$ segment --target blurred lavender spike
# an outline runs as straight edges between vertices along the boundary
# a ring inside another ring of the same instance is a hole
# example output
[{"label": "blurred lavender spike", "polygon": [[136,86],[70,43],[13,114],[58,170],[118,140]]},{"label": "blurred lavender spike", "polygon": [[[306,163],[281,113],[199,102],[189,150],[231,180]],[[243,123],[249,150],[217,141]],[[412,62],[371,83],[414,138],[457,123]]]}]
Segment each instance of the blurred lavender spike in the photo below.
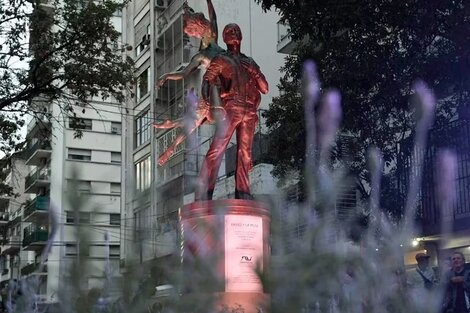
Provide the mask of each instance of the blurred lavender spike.
[{"label": "blurred lavender spike", "polygon": [[49,254],[53,245],[58,228],[59,222],[57,216],[57,211],[52,203],[49,208],[50,226],[51,224],[49,236],[46,246],[41,255],[41,260],[37,270],[38,272],[42,272],[43,270]]},{"label": "blurred lavender spike", "polygon": [[418,99],[417,106],[417,118],[418,122],[417,127],[422,126],[427,126],[426,131],[432,124],[434,117],[434,113],[436,105],[436,100],[434,94],[431,89],[427,85],[427,84],[420,80],[417,80],[413,86],[413,89]]},{"label": "blurred lavender spike", "polygon": [[314,109],[319,95],[320,85],[317,73],[316,65],[313,60],[309,60],[304,63],[303,70],[303,89],[305,102],[304,104],[306,131],[306,155],[307,173],[314,169],[315,149],[316,144],[315,140],[316,136],[315,135],[316,131],[315,126],[315,116]]},{"label": "blurred lavender spike", "polygon": [[378,219],[378,213],[380,202],[380,187],[381,189],[380,182],[381,178],[383,169],[383,159],[381,151],[376,147],[374,147],[368,150],[368,158],[369,170],[371,174],[371,182],[370,205],[370,209],[371,217]]},{"label": "blurred lavender spike", "polygon": [[436,103],[435,97],[433,93],[423,81],[417,81],[413,87],[417,100],[416,106],[417,118],[416,132],[415,134],[412,158],[412,163],[409,182],[410,181],[405,208],[405,214],[404,225],[410,230],[413,226],[413,221],[415,216],[417,199],[422,177],[422,168],[424,156],[426,150],[427,134],[433,122]]},{"label": "blurred lavender spike", "polygon": [[437,198],[441,216],[441,220],[442,226],[441,231],[444,239],[450,234],[452,225],[447,217],[453,213],[453,206],[456,196],[457,160],[457,155],[452,150],[444,149],[439,151],[437,155],[436,174],[436,182]]},{"label": "blurred lavender spike", "polygon": [[107,251],[105,269],[105,278],[104,287],[103,289],[105,294],[106,294],[111,285],[111,272],[110,259],[109,254],[110,256],[109,249],[110,249],[109,242],[109,234],[107,230],[104,235],[105,245]]},{"label": "blurred lavender spike", "polygon": [[320,151],[320,160],[328,162],[327,161],[331,147],[334,142],[340,123],[342,117],[341,98],[340,92],[336,89],[332,89],[325,94],[318,115],[318,143]]},{"label": "blurred lavender spike", "polygon": [[187,91],[186,98],[186,108],[187,110],[183,118],[183,124],[184,130],[187,135],[186,142],[187,140],[187,145],[190,150],[195,148],[196,144],[195,138],[191,134],[194,129],[195,125],[196,118],[196,112],[198,104],[198,98],[193,87],[192,89]]},{"label": "blurred lavender spike", "polygon": [[305,168],[305,175],[308,188],[308,195],[310,204],[315,204],[315,193],[314,191],[315,187],[316,159],[315,151],[316,149],[316,136],[315,113],[314,109],[318,98],[320,87],[315,63],[311,60],[304,62],[303,69],[302,78],[304,98],[305,125],[306,131]]}]

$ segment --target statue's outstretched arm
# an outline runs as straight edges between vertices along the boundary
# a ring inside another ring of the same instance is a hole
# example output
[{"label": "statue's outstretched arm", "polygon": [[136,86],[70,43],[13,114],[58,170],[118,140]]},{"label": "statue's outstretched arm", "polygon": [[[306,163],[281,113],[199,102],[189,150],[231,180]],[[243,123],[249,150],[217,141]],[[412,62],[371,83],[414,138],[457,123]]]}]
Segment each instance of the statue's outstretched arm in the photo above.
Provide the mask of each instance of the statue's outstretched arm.
[{"label": "statue's outstretched arm", "polygon": [[211,26],[215,36],[215,42],[218,43],[218,31],[217,18],[215,10],[211,0],[207,0],[208,10],[209,20],[211,24]]},{"label": "statue's outstretched arm", "polygon": [[197,69],[200,64],[201,55],[199,53],[195,55],[194,55],[190,62],[185,68],[180,71],[172,72],[164,74],[159,78],[157,83],[158,87],[161,87],[168,80],[180,80],[185,78]]}]

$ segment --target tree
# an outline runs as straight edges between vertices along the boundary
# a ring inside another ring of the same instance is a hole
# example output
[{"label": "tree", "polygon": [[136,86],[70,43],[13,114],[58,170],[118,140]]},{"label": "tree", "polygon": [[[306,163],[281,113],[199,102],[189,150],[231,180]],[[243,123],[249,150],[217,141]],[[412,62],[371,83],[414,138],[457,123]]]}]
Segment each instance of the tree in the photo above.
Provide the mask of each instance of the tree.
[{"label": "tree", "polygon": [[17,148],[19,137],[16,132],[24,123],[25,114],[37,115],[46,113],[39,103],[44,101],[57,103],[61,108],[65,117],[75,118],[73,106],[78,104],[83,110],[92,106],[90,99],[98,97],[122,103],[125,99],[123,91],[133,80],[133,68],[131,59],[123,57],[121,52],[131,47],[120,43],[120,33],[113,27],[113,17],[127,2],[108,0],[99,1],[83,0],[7,0],[0,3],[0,128],[1,132],[0,143],[0,151],[8,153]]},{"label": "tree", "polygon": [[303,105],[299,92],[302,61],[309,58],[317,62],[320,77],[324,88],[334,87],[341,90],[344,116],[342,133],[352,135],[355,139],[351,144],[349,166],[361,181],[367,181],[364,156],[366,149],[373,145],[382,149],[387,167],[393,172],[397,143],[411,134],[413,123],[408,104],[411,84],[420,77],[430,84],[439,100],[437,124],[443,123],[459,111],[461,117],[467,109],[470,88],[468,70],[470,62],[470,6],[464,0],[354,1],[336,1],[318,0],[304,1],[256,0],[266,10],[274,8],[280,11],[282,22],[290,27],[289,35],[296,44],[294,54],[287,57],[283,69],[284,75],[279,86],[282,95],[275,98],[266,116],[276,148],[272,155],[276,155],[276,174],[283,175],[289,168],[302,169],[304,161],[304,125],[298,121],[303,121]]}]

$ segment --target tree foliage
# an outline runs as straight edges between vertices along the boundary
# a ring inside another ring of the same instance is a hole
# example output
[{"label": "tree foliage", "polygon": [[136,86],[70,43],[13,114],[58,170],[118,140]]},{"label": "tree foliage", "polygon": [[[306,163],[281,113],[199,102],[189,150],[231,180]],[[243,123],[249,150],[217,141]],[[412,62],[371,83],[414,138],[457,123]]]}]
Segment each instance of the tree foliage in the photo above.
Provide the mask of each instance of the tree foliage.
[{"label": "tree foliage", "polygon": [[307,1],[255,0],[266,9],[276,9],[280,11],[282,22],[290,27],[289,35],[296,45],[293,55],[288,56],[283,70],[284,74],[280,84],[281,96],[275,98],[266,116],[268,125],[273,131],[277,147],[277,173],[282,175],[288,167],[303,168],[304,126],[299,121],[303,120],[303,105],[299,95],[301,63],[309,57],[317,62],[323,89],[335,87],[341,90],[344,114],[343,133],[352,135],[357,139],[351,146],[349,167],[361,178],[367,178],[364,168],[365,150],[373,144],[383,150],[385,162],[392,169],[396,155],[396,145],[398,141],[410,135],[413,122],[408,103],[411,83],[420,77],[431,85],[439,100],[437,123],[442,123],[457,112],[465,114],[470,88],[468,70],[470,63],[470,6],[465,0],[354,1],[338,1],[316,0]]},{"label": "tree foliage", "polygon": [[73,105],[78,104],[85,109],[91,106],[90,99],[99,97],[104,100],[109,99],[118,102],[125,101],[123,91],[133,78],[132,60],[123,58],[121,51],[127,47],[120,42],[120,33],[114,28],[113,21],[115,13],[120,11],[126,2],[109,0],[100,1],[80,0],[6,0],[0,6],[0,127],[2,134],[0,141],[0,150],[7,153],[14,149],[19,137],[15,134],[24,123],[25,114],[44,114],[44,108],[39,103],[54,101],[62,107],[65,116],[74,117]]}]

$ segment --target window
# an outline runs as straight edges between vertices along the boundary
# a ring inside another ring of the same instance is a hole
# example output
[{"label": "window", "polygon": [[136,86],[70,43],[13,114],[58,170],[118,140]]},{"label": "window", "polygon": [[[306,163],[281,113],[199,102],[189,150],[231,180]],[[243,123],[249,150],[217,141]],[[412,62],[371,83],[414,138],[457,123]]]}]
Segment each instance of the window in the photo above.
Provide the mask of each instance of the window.
[{"label": "window", "polygon": [[66,211],[66,223],[74,223],[74,212],[70,211]]},{"label": "window", "polygon": [[68,256],[76,256],[78,253],[77,245],[75,244],[66,244],[65,247],[65,255]]},{"label": "window", "polygon": [[141,100],[143,97],[147,95],[150,90],[150,72],[148,67],[147,69],[142,72],[139,76],[137,80],[137,92],[136,97],[137,95],[137,101]]},{"label": "window", "polygon": [[91,182],[89,181],[77,181],[77,185],[76,187],[78,191],[83,192],[91,192]]},{"label": "window", "polygon": [[117,9],[113,14],[114,17],[122,17],[122,9]]},{"label": "window", "polygon": [[151,121],[150,110],[147,110],[141,115],[136,119],[136,148],[149,140],[150,140],[151,128],[150,130],[151,125]]},{"label": "window", "polygon": [[135,52],[136,50],[136,56],[139,56],[150,44],[150,35],[151,31],[150,24],[150,15],[148,12],[137,24],[135,27],[134,39],[135,37],[134,46],[136,47]]},{"label": "window", "polygon": [[111,183],[110,186],[110,193],[113,194],[120,194],[121,192],[121,184],[119,183]]},{"label": "window", "polygon": [[78,129],[92,130],[92,121],[91,119],[75,118],[70,118],[69,121],[69,128]]},{"label": "window", "polygon": [[119,152],[111,152],[111,163],[121,163],[121,153]]},{"label": "window", "polygon": [[0,269],[2,272],[2,276],[3,274],[3,272],[6,268],[7,270],[7,261],[6,256],[1,256],[0,259]]},{"label": "window", "polygon": [[140,41],[136,48],[136,56],[139,56],[150,44],[150,25],[146,25],[148,26],[145,29],[145,33],[143,33],[142,37],[137,39],[140,39]]},{"label": "window", "polygon": [[[90,212],[80,212],[78,213],[79,223],[82,224],[89,224],[90,222]],[[66,211],[66,223],[75,224],[75,212],[71,211]]]},{"label": "window", "polygon": [[149,155],[147,158],[139,162],[135,165],[136,179],[136,190],[141,191],[143,191],[149,188],[151,183],[151,160]]},{"label": "window", "polygon": [[91,161],[91,150],[79,149],[72,148],[68,148],[68,159],[77,160],[87,161]]},{"label": "window", "polygon": [[109,256],[112,257],[120,257],[120,246],[118,245],[110,245],[109,248]]},{"label": "window", "polygon": [[79,251],[84,257],[85,256],[89,256],[89,246],[80,245],[80,251],[78,248],[78,246],[79,245],[70,243],[65,245],[65,255],[68,256],[77,256]]},{"label": "window", "polygon": [[90,212],[79,212],[79,223],[82,224],[89,224],[90,222],[90,214],[91,216]]},{"label": "window", "polygon": [[67,182],[67,189],[74,192],[78,191],[82,193],[87,193],[91,192],[91,181],[87,181],[75,180],[68,179]]},{"label": "window", "polygon": [[142,208],[139,208],[137,212],[134,213],[134,238],[139,241],[140,240],[148,240],[152,238],[152,232],[148,231],[148,230],[152,228],[151,222],[152,220],[152,216],[151,212],[150,207],[146,207]]},{"label": "window", "polygon": [[121,215],[119,214],[112,214],[114,213],[110,214],[110,225],[120,225],[121,223]]},{"label": "window", "polygon": [[116,134],[121,134],[122,124],[118,122],[111,122],[111,133]]}]

